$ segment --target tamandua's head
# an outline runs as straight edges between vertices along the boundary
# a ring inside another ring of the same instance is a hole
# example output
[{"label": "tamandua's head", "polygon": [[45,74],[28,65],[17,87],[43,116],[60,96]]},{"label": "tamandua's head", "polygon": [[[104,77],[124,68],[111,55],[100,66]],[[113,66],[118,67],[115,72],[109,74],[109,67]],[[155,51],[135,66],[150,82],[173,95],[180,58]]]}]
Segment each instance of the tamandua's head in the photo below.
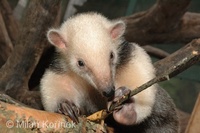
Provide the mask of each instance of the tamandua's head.
[{"label": "tamandua's head", "polygon": [[115,88],[114,83],[115,72],[118,56],[118,47],[122,40],[122,36],[125,30],[125,26],[124,22],[120,20],[116,21],[110,21],[101,15],[94,13],[87,13],[85,14],[81,14],[71,18],[62,24],[62,26],[58,29],[50,29],[47,35],[49,42],[55,46],[56,46],[57,50],[63,54],[70,69],[85,79],[101,93],[106,97],[113,97]]}]

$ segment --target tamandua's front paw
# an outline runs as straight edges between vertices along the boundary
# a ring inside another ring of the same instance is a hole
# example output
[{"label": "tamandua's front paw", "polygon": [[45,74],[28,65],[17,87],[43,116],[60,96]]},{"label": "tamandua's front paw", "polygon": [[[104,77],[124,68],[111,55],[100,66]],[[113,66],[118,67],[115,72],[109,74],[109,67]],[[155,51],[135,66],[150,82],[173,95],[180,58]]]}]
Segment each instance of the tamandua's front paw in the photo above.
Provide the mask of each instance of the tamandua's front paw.
[{"label": "tamandua's front paw", "polygon": [[60,113],[70,117],[74,122],[78,123],[79,121],[78,120],[78,116],[80,116],[80,111],[78,107],[73,103],[72,103],[67,100],[61,103],[60,104],[58,108],[58,113]]},{"label": "tamandua's front paw", "polygon": [[[117,107],[115,111],[113,112],[113,116],[115,120],[119,123],[123,124],[124,125],[131,125],[135,124],[136,120],[136,115],[135,108],[134,99],[133,97],[128,100],[129,101],[124,102],[121,106]],[[116,102],[123,98],[123,96],[128,94],[132,91],[131,90],[125,87],[121,87],[117,89],[116,89],[115,93],[115,97],[113,101],[111,102]],[[111,105],[109,102],[108,107]]]}]

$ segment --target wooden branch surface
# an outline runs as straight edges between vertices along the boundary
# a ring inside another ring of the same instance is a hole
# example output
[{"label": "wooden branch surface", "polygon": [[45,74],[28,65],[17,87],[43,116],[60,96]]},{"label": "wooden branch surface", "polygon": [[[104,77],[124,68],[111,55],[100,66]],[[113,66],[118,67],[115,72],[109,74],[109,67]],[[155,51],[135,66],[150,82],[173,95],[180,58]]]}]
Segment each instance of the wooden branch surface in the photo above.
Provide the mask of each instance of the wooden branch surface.
[{"label": "wooden branch surface", "polygon": [[[187,68],[200,61],[200,39],[195,39],[182,48],[172,54],[166,58],[159,61],[155,63],[154,64],[154,65],[156,69],[157,73],[156,75],[158,76],[164,73],[167,73],[165,72],[173,67],[177,67],[172,69],[176,69],[177,70],[169,74],[170,78],[171,77],[176,75],[181,72],[187,69]],[[181,65],[176,65],[176,64],[180,64]]]},{"label": "wooden branch surface", "polygon": [[200,14],[187,12],[188,6],[191,0],[158,0],[156,4],[146,11],[137,13],[130,16],[126,17],[123,18],[127,24],[127,29],[125,35],[126,39],[131,42],[135,42],[141,44],[139,45],[144,45],[154,43],[158,43],[179,42],[187,43],[192,40],[200,37]]},{"label": "wooden branch surface", "polygon": [[3,18],[6,24],[6,28],[8,32],[10,38],[14,45],[16,43],[19,33],[19,26],[18,22],[13,15],[13,13],[8,1],[6,0],[0,0],[1,10]]},{"label": "wooden branch surface", "polygon": [[71,132],[83,132],[97,133],[95,132],[101,133],[105,133],[106,131],[105,127],[96,123],[94,123],[89,121],[84,118],[80,118],[80,123],[77,124],[71,121],[71,119],[67,116],[56,113],[52,113],[33,109],[30,108],[20,107],[2,102],[0,102],[0,120],[1,118],[0,125],[1,125],[0,132],[20,132],[24,131],[29,132],[58,132],[62,133]]},{"label": "wooden branch surface", "polygon": [[28,107],[28,106],[16,100],[5,94],[1,93],[0,94],[0,101],[11,104],[18,106],[24,107]]},{"label": "wooden branch surface", "polygon": [[165,51],[155,47],[148,45],[147,45],[143,46],[143,47],[147,53],[158,58],[162,58],[161,59],[166,57],[170,55],[169,53],[165,52]]},{"label": "wooden branch surface", "polygon": [[200,125],[199,127],[200,119],[200,92],[199,94],[195,104],[192,114],[190,119],[186,130],[185,133],[196,133],[200,131]]},{"label": "wooden branch surface", "polygon": [[18,24],[13,15],[12,10],[7,0],[0,0],[0,52],[1,50],[0,57],[0,67],[5,63],[7,59],[10,55],[13,50],[13,45],[14,45],[16,40],[18,36],[19,31],[19,27]]},{"label": "wooden branch surface", "polygon": [[0,11],[0,52],[1,50],[0,55],[0,67],[5,63],[7,59],[10,55],[13,50],[13,45],[8,34],[6,27],[6,25],[3,18],[1,10]]},{"label": "wooden branch surface", "polygon": [[35,91],[33,96],[33,92],[29,92],[28,83],[31,76],[36,67],[41,56],[44,50],[44,49],[48,47],[48,43],[46,37],[46,33],[49,27],[53,26],[55,24],[56,18],[58,14],[60,6],[60,0],[35,0],[30,2],[27,8],[24,21],[22,23],[23,27],[21,28],[18,40],[13,52],[4,65],[0,70],[0,89],[1,91],[18,100],[20,100],[28,104],[32,104],[30,100],[34,100],[39,99],[38,101],[34,103],[33,107],[37,108],[41,108],[41,102],[40,97]]}]

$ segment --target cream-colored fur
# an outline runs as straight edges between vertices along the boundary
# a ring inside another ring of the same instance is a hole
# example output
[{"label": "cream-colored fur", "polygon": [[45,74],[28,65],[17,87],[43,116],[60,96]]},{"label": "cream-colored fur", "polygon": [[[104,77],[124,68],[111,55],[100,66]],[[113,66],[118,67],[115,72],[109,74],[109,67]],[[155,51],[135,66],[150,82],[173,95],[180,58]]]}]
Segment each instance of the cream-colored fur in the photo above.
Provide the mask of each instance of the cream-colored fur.
[{"label": "cream-colored fur", "polygon": [[[75,105],[80,105],[80,100],[78,99],[83,99],[86,94],[84,89],[86,89],[87,89],[87,84],[84,82],[79,78],[70,74],[65,73],[61,74],[58,74],[51,71],[47,71],[43,77],[41,81],[41,93],[45,95],[42,95],[43,102],[45,109],[52,112],[56,111],[58,105],[66,96],[69,101],[73,101]],[[80,88],[83,87],[85,88],[83,89]]]},{"label": "cream-colored fur", "polygon": [[[109,60],[109,55],[112,50],[115,54],[117,57],[117,48],[120,43],[121,43],[121,39],[117,38],[113,39],[111,38],[110,33],[113,27],[114,26],[119,23],[123,24],[125,24],[121,21],[112,22],[100,15],[95,13],[89,13],[87,14],[82,14],[71,18],[62,24],[61,28],[57,30],[55,29],[49,30],[48,34],[49,34],[53,31],[57,31],[60,35],[65,43],[66,47],[66,48],[61,49],[57,48],[70,59],[69,60],[68,62],[73,70],[88,80],[95,87],[106,86],[105,82],[106,83],[110,83],[106,80],[111,80],[110,77],[110,72],[111,70],[108,62]],[[91,78],[92,77],[81,74],[80,70],[75,65],[77,61],[80,57],[83,59],[88,68],[92,69],[93,74],[95,78],[95,79],[91,79]],[[122,33],[123,34],[125,29],[121,29],[123,30],[120,30],[119,34],[120,38]],[[53,43],[49,37],[48,35],[48,37],[51,43]],[[96,79],[98,83],[94,83]]]},{"label": "cream-colored fur", "polygon": [[[60,103],[65,101],[66,100],[73,103],[74,104],[79,108],[81,108],[82,104],[89,106],[87,108],[87,109],[93,111],[97,111],[98,107],[97,105],[94,105],[94,101],[93,103],[92,98],[88,98],[94,94],[89,94],[87,93],[93,89],[94,89],[91,85],[79,76],[76,74],[70,71],[60,74],[56,73],[52,71],[47,70],[43,77],[41,81],[41,92],[42,100],[45,110],[47,110],[51,112],[57,112],[58,107]],[[83,112],[80,113],[86,113],[85,110],[79,110]],[[104,99],[101,100],[104,101]]]},{"label": "cream-colored fur", "polygon": [[[154,74],[154,69],[148,55],[146,53],[142,48],[135,44],[132,45],[135,45],[135,49],[133,53],[132,54],[133,57],[131,61],[125,66],[121,69],[117,70],[116,77],[116,88],[123,86],[125,86],[132,90],[147,82],[152,79],[155,75]],[[153,104],[154,104],[155,101],[156,87],[154,86],[149,87],[149,88],[134,96],[135,100],[135,108],[137,115],[136,123],[137,122],[138,123],[145,119],[145,118],[151,114]]]}]

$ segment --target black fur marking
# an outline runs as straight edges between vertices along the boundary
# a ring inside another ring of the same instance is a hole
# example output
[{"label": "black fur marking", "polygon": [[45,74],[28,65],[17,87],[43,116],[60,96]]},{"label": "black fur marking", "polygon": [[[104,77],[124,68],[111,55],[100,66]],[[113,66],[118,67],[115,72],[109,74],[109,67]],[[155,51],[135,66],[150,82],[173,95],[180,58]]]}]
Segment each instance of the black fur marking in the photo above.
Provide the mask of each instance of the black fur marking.
[{"label": "black fur marking", "polygon": [[61,54],[57,52],[55,52],[54,55],[53,59],[50,65],[49,64],[49,69],[54,72],[57,73],[61,73],[66,72],[67,68],[64,68],[64,66],[68,66],[66,64],[66,62],[63,58]]},{"label": "black fur marking", "polygon": [[132,56],[132,52],[134,49],[134,45],[133,45],[130,43],[126,41],[125,41],[121,44],[120,45],[118,49],[119,49],[118,55],[118,59],[117,68],[119,68],[126,64],[131,60]]}]

